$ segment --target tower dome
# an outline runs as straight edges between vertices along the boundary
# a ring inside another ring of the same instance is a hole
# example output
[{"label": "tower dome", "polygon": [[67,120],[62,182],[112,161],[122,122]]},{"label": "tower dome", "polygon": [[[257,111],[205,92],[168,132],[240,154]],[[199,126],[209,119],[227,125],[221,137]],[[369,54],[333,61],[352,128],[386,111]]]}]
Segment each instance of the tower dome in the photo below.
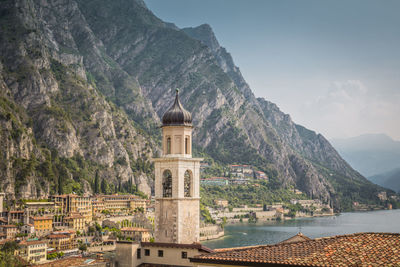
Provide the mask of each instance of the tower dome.
[{"label": "tower dome", "polygon": [[192,126],[192,117],[190,112],[184,109],[182,105],[179,100],[179,91],[180,90],[176,89],[176,95],[174,103],[172,107],[163,115],[162,120],[162,126]]}]

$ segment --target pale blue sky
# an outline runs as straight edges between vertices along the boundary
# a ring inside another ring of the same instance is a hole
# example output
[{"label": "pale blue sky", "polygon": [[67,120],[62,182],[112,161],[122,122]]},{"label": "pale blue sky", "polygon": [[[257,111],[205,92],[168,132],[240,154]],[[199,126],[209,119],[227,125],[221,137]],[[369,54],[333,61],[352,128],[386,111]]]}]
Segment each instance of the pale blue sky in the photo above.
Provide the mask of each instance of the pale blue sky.
[{"label": "pale blue sky", "polygon": [[210,24],[222,46],[226,47],[257,97],[265,98],[277,104],[285,112],[290,114],[294,121],[323,134],[329,138],[354,136],[365,133],[385,133],[400,141],[400,61],[400,1],[342,0],[298,0],[200,0],[145,0],[146,4],[157,16],[166,21],[175,23],[180,28],[197,26],[204,23]]}]

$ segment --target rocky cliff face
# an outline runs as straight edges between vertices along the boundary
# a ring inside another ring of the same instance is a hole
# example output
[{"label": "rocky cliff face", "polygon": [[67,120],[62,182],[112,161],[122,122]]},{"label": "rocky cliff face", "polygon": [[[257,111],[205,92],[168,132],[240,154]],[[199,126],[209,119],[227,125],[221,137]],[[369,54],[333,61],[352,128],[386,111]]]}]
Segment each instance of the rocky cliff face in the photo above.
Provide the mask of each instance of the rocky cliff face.
[{"label": "rocky cliff face", "polygon": [[[95,170],[112,188],[131,181],[138,183],[138,188],[149,194],[152,181],[150,171],[142,166],[150,166],[149,160],[155,146],[152,140],[139,132],[128,116],[127,112],[136,113],[138,117],[149,116],[157,117],[146,109],[146,102],[142,101],[137,83],[117,68],[113,74],[121,76],[115,84],[106,88],[111,91],[108,97],[118,95],[120,90],[127,90],[126,97],[136,99],[125,106],[121,104],[128,112],[123,111],[107,100],[107,95],[92,82],[91,68],[85,68],[85,55],[95,51],[101,54],[101,44],[92,34],[74,1],[3,1],[1,7],[1,90],[2,99],[1,116],[2,129],[1,140],[2,161],[1,178],[1,185],[11,198],[15,197],[30,198],[45,197],[52,193],[74,192],[91,193]],[[90,54],[94,68],[110,69],[110,63],[104,55],[103,62],[94,54]]]},{"label": "rocky cliff face", "polygon": [[[24,197],[44,196],[55,190],[90,192],[93,188],[95,172],[110,183],[109,187],[119,187],[132,180],[142,191],[149,192],[152,185],[150,158],[159,148],[159,119],[171,104],[174,88],[181,88],[181,99],[185,107],[192,112],[195,126],[194,139],[196,147],[223,163],[246,163],[254,165],[285,186],[296,186],[310,195],[338,205],[340,196],[335,177],[357,181],[378,191],[339,157],[324,137],[295,124],[273,104],[263,99],[256,98],[235,65],[230,54],[219,44],[210,27],[206,25],[181,30],[157,18],[139,0],[66,0],[46,1],[40,0],[12,1],[2,1],[1,12],[1,92],[5,100],[0,119],[4,126],[2,137],[3,158],[12,162],[14,158],[28,160],[34,157],[37,163],[23,180],[31,188]],[[2,165],[3,188],[13,195],[12,186],[20,188],[18,174],[11,172],[11,166]],[[15,113],[15,128],[27,134],[22,143],[20,139],[12,139],[13,124],[7,116],[7,111]],[[39,166],[47,166],[41,174]]]}]

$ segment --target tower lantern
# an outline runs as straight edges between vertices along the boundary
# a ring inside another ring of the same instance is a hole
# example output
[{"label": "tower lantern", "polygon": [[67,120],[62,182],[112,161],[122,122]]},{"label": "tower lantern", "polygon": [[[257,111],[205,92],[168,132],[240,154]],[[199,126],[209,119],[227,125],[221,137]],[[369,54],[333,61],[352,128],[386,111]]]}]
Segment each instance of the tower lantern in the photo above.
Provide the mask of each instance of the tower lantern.
[{"label": "tower lantern", "polygon": [[154,158],[155,166],[155,196],[156,200],[155,211],[155,242],[190,244],[195,242],[199,242],[199,221],[200,211],[199,204],[200,196],[199,192],[200,186],[200,164],[201,158],[192,158],[192,118],[191,113],[184,109],[179,99],[179,91],[176,90],[175,100],[171,108],[162,116],[162,144],[163,152],[161,158]]}]

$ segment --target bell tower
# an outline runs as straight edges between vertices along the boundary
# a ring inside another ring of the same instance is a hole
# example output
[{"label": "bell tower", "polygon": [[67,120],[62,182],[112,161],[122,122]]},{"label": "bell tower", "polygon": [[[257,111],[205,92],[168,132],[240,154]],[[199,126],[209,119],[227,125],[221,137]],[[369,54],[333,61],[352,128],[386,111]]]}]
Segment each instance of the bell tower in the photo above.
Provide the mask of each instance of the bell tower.
[{"label": "bell tower", "polygon": [[163,153],[160,158],[154,158],[155,168],[155,240],[157,242],[189,244],[199,242],[200,192],[200,164],[201,158],[192,158],[192,118],[191,113],[184,109],[179,99],[179,90],[177,89],[174,103],[170,109],[163,115],[162,122],[162,143]]}]

